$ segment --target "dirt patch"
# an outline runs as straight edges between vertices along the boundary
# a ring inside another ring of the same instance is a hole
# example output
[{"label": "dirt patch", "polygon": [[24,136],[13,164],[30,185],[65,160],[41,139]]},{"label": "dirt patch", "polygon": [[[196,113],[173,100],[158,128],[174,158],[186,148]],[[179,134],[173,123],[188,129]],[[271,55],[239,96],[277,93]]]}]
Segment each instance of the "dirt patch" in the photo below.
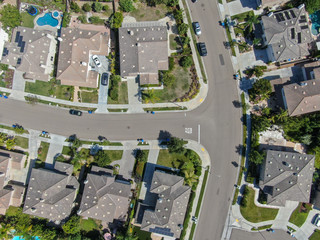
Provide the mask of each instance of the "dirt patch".
[{"label": "dirt patch", "polygon": [[1,79],[0,77],[2,83],[0,85],[7,88],[12,89],[13,80],[14,70],[10,69],[6,71],[5,71],[2,76]]}]

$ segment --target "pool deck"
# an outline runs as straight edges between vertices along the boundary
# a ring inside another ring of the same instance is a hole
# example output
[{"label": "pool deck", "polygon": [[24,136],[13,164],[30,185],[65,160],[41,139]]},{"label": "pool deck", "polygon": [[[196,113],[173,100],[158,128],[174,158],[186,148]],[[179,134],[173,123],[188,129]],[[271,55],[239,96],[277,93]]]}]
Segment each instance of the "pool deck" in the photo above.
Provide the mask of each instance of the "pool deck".
[{"label": "pool deck", "polygon": [[59,21],[59,22],[57,26],[55,27],[53,27],[49,25],[40,26],[37,24],[37,20],[42,17],[47,13],[52,12],[50,11],[46,11],[36,16],[34,20],[34,29],[39,30],[47,30],[51,31],[55,33],[56,36],[57,34],[58,26],[60,29],[62,19],[61,14],[59,11],[59,16],[55,18]]}]

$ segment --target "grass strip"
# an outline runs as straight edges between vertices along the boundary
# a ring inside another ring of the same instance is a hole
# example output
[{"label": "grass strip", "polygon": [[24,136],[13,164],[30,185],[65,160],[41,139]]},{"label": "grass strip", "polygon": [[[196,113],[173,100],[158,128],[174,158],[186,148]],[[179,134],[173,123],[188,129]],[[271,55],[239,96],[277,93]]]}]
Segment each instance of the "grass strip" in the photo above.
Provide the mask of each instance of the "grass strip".
[{"label": "grass strip", "polygon": [[[187,6],[185,0],[182,0],[182,1],[187,18],[192,38],[192,40],[194,44],[195,48],[197,46],[197,42],[195,34],[193,31],[192,22],[188,7]],[[196,51],[196,53],[198,60],[202,76],[204,84],[205,83],[207,83],[207,77],[204,68],[203,62],[201,61],[201,57],[198,51]]]},{"label": "grass strip", "polygon": [[91,141],[81,140],[80,142],[83,144],[93,145],[96,144],[104,146],[122,146],[124,145],[120,142],[115,142],[105,141],[101,142],[97,141]]},{"label": "grass strip", "polygon": [[[232,39],[230,30],[228,26],[225,27],[227,35],[227,37],[230,44],[233,40]],[[235,48],[233,44],[231,47],[232,56],[236,56]]]},{"label": "grass strip", "polygon": [[187,108],[188,107],[184,107],[180,106],[182,107],[162,107],[148,108],[144,108],[144,111],[163,111],[178,110],[186,110]]},{"label": "grass strip", "polygon": [[255,228],[256,227],[251,228],[251,231],[257,231],[266,229],[271,228],[272,224],[268,224],[270,225],[259,226],[261,227]]},{"label": "grass strip", "polygon": [[[6,129],[9,130],[16,131],[16,129],[10,126],[8,126],[0,124],[0,128]],[[26,134],[30,133],[28,131],[24,129],[22,133],[18,132],[20,133],[16,133],[18,134],[28,133]]]},{"label": "grass strip", "polygon": [[46,142],[41,142],[38,152],[38,159],[39,159],[43,162],[47,161],[46,160],[47,155],[50,144]]},{"label": "grass strip", "polygon": [[116,109],[108,108],[107,110],[110,112],[126,112],[129,110],[127,108],[123,109]]}]

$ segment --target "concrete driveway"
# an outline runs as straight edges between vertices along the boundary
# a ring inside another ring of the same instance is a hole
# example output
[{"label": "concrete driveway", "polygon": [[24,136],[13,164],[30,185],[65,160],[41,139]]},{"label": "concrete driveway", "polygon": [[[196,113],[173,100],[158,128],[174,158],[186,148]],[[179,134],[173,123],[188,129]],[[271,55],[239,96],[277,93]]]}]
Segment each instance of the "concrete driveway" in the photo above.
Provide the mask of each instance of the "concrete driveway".
[{"label": "concrete driveway", "polygon": [[[108,95],[109,81],[109,76],[108,78],[108,84],[106,85],[102,85],[100,81],[100,84],[99,91],[98,104],[107,104]],[[110,73],[108,73],[109,75],[110,77]]]},{"label": "concrete driveway", "polygon": [[265,49],[255,49],[252,51],[240,54],[240,59],[239,63],[241,70],[245,70],[248,66],[249,67],[256,65],[266,65],[266,64],[268,61],[267,53]]},{"label": "concrete driveway", "polygon": [[95,63],[94,63],[92,58],[93,54],[90,58],[90,64],[91,66],[95,66],[95,71],[96,71],[100,74],[102,74],[104,72],[108,72],[109,70],[109,61],[106,56],[102,55],[97,55],[99,60],[101,64],[101,67],[97,67]]},{"label": "concrete driveway", "polygon": [[228,4],[229,9],[230,13],[231,16],[246,12],[248,11],[255,10],[257,9],[257,5],[256,0],[236,0],[229,3]]}]

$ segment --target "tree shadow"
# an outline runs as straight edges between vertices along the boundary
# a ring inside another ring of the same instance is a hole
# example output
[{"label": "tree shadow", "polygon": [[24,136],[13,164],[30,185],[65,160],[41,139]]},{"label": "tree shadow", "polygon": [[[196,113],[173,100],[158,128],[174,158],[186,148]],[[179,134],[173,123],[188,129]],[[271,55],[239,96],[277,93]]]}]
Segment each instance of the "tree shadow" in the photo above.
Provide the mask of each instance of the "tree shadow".
[{"label": "tree shadow", "polygon": [[235,147],[235,152],[240,155],[243,151],[243,146],[244,145],[240,144],[239,145]]},{"label": "tree shadow", "polygon": [[160,130],[158,140],[161,141],[165,140],[166,141],[170,141],[167,139],[170,139],[172,135],[168,131],[164,130]]},{"label": "tree shadow", "polygon": [[241,102],[237,100],[236,100],[232,101],[232,102],[235,108],[241,108]]},{"label": "tree shadow", "polygon": [[239,165],[237,162],[233,161],[230,163],[235,167],[237,168]]}]

